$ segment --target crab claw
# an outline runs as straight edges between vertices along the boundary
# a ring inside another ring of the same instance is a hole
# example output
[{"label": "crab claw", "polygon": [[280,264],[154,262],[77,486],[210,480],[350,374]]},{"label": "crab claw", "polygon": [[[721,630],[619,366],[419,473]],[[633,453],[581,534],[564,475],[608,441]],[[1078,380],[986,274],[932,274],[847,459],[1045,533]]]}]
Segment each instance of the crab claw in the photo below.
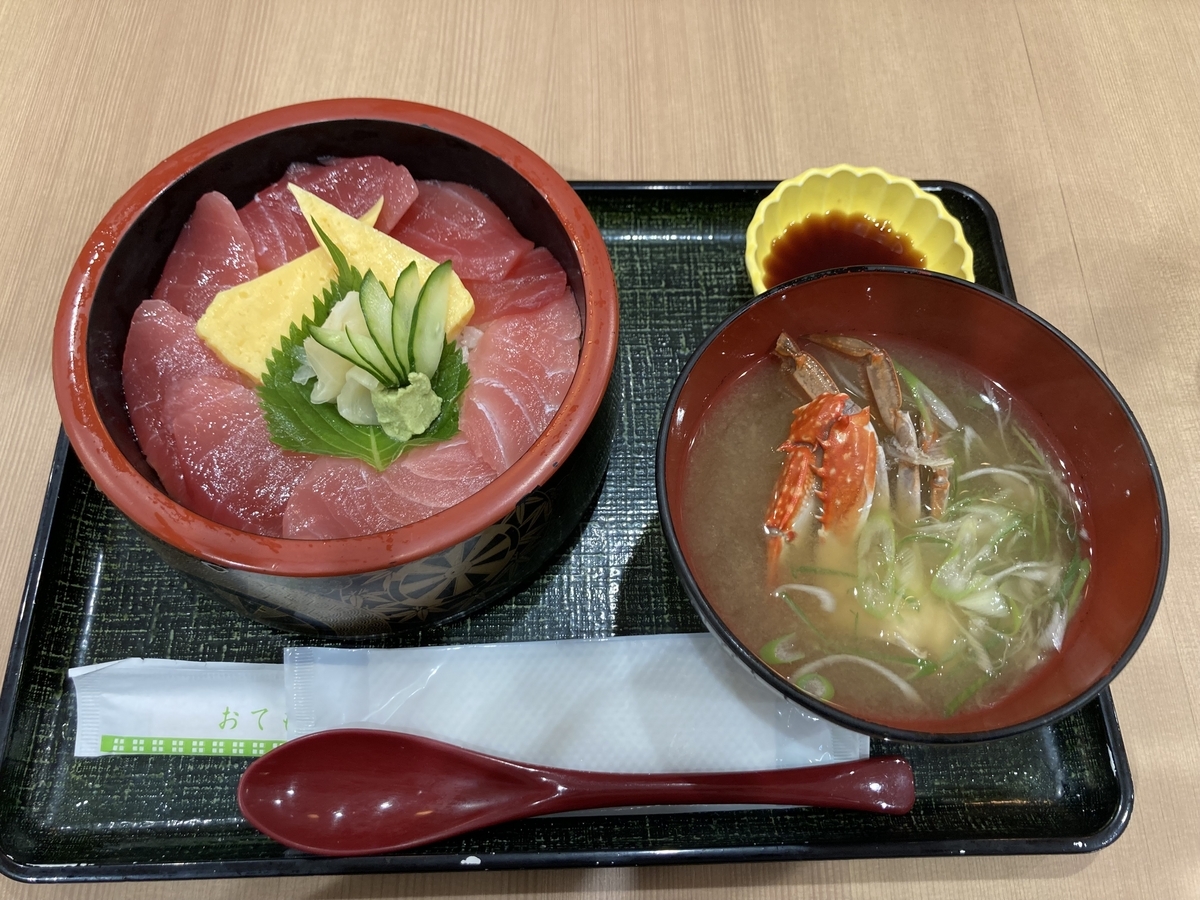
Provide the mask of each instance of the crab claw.
[{"label": "crab claw", "polygon": [[831,427],[827,439],[822,442],[822,463],[817,472],[823,488],[817,493],[823,504],[821,518],[823,533],[833,535],[847,545],[858,533],[870,512],[875,491],[877,438],[870,422],[869,409],[837,418]]},{"label": "crab claw", "polygon": [[787,439],[779,449],[787,454],[764,525],[768,536],[768,576],[774,585],[783,581],[779,565],[790,554],[788,550],[803,528],[812,536],[810,525],[817,498],[821,501],[816,534],[820,541],[832,538],[843,547],[851,547],[868,516],[876,493],[878,444],[868,410],[846,411],[848,398],[842,393],[820,395],[796,411]]},{"label": "crab claw", "polygon": [[808,496],[814,492],[818,450],[834,422],[842,415],[847,397],[843,394],[834,393],[821,395],[795,411],[787,439],[778,449],[787,454],[783,469],[777,481],[772,501],[764,524],[769,535],[782,537],[786,541],[794,540],[796,521]]}]

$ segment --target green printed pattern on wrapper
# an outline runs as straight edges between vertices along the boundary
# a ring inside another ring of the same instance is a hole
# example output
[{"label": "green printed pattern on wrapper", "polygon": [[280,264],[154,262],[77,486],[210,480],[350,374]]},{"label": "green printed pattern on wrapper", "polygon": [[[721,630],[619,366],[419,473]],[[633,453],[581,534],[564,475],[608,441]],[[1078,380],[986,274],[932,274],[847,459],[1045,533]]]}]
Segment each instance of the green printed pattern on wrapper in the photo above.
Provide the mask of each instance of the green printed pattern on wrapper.
[{"label": "green printed pattern on wrapper", "polygon": [[101,753],[140,755],[171,755],[247,757],[260,756],[281,745],[284,741],[272,740],[223,739],[199,738],[169,738],[134,736],[102,735],[100,745]]}]

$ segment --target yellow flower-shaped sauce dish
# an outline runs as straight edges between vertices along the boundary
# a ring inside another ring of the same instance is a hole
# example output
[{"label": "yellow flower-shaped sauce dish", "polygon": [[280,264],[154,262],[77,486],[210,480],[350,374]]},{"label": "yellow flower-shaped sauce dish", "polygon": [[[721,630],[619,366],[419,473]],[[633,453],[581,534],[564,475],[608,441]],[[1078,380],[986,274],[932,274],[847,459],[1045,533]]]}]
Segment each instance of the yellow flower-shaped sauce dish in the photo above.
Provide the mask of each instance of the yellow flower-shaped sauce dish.
[{"label": "yellow flower-shaped sauce dish", "polygon": [[780,283],[820,270],[860,264],[900,265],[928,269],[974,282],[973,251],[964,237],[960,222],[949,214],[937,196],[921,189],[914,181],[873,168],[863,168],[843,164],[823,169],[815,168],[780,183],[759,205],[747,231],[746,266],[756,294]]}]

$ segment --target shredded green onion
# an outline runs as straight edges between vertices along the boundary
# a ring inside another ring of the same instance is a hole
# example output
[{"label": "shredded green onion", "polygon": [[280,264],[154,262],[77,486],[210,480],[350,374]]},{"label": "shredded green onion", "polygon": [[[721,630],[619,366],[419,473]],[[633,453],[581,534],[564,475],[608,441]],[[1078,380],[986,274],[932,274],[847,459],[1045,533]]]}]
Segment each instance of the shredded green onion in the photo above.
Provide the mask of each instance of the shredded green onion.
[{"label": "shredded green onion", "polygon": [[802,691],[820,700],[829,701],[834,695],[834,688],[828,678],[818,673],[811,672],[794,678],[794,684]]},{"label": "shredded green onion", "polygon": [[855,579],[857,576],[853,573],[848,571],[812,566],[792,566],[789,570],[794,577],[798,575],[825,575]]},{"label": "shredded green onion", "polygon": [[969,684],[946,704],[944,711],[944,715],[948,717],[953,715],[964,703],[980,691],[988,682],[991,678],[990,674],[985,673]]},{"label": "shredded green onion", "polygon": [[797,644],[795,631],[769,641],[760,651],[758,655],[762,660],[770,665],[781,665],[791,663],[804,658],[805,654]]}]

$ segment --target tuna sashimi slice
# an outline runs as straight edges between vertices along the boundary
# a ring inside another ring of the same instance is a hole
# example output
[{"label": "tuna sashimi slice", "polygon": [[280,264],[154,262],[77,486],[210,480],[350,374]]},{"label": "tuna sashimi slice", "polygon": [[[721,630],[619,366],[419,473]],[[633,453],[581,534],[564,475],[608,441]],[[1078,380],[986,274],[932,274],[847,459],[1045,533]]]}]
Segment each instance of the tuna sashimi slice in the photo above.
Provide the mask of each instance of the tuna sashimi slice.
[{"label": "tuna sashimi slice", "polygon": [[357,460],[320,458],[292,494],[284,518],[284,535],[291,538],[332,539],[370,534],[404,526],[428,517],[464,500],[495,479],[496,473],[477,458],[464,438],[460,436],[447,441],[411,450],[381,473]]},{"label": "tuna sashimi slice", "polygon": [[164,414],[183,473],[183,501],[194,512],[224,525],[267,536],[282,537],[284,509],[294,489],[312,466],[315,457],[284,450],[272,443],[254,391],[237,382],[209,376],[203,376],[177,381],[165,395]]},{"label": "tuna sashimi slice", "polygon": [[316,247],[316,241],[287,185],[294,183],[353,216],[362,216],[383,195],[384,204],[376,224],[377,229],[387,232],[394,227],[418,195],[418,187],[407,169],[378,156],[331,160],[324,164],[292,163],[282,179],[261,191],[238,212],[252,240],[261,272],[267,272]]},{"label": "tuna sashimi slice", "polygon": [[564,374],[548,371],[522,371],[513,368],[502,361],[494,359],[488,364],[488,374],[480,377],[503,384],[519,403],[535,429],[536,436],[540,434],[550,422],[562,401],[574,370],[574,359],[570,357],[570,348],[564,348],[565,342],[561,342],[554,350],[560,365],[571,366]]},{"label": "tuna sashimi slice", "polygon": [[460,415],[460,426],[479,458],[499,473],[504,472],[531,446],[541,431],[537,426],[532,413],[534,408],[540,412],[540,399],[534,396],[537,406],[531,408],[528,399],[517,394],[510,385],[493,378],[478,378],[473,380],[463,399]]},{"label": "tuna sashimi slice", "polygon": [[313,239],[300,214],[294,198],[281,183],[277,183],[259,192],[251,202],[239,210],[239,215],[251,237],[255,250],[260,272],[265,273],[274,269],[312,249],[309,244]]},{"label": "tuna sashimi slice", "polygon": [[201,197],[169,256],[159,281],[151,296],[155,299],[164,300],[186,315],[198,319],[218,292],[255,277],[259,274],[254,245],[236,210],[225,196],[217,192],[210,192]]},{"label": "tuna sashimi slice", "polygon": [[580,321],[573,295],[568,289],[555,301],[535,311],[502,316],[488,324],[468,360],[472,379],[463,397],[460,426],[478,457],[501,473],[526,452],[548,424],[566,393],[578,364]]},{"label": "tuna sashimi slice", "polygon": [[409,502],[395,495],[380,472],[357,460],[323,457],[318,459],[290,497],[283,521],[284,536],[299,539],[336,539],[386,531],[430,514],[430,508],[422,504]]},{"label": "tuna sashimi slice", "polygon": [[496,478],[496,472],[477,458],[466,438],[461,434],[449,440],[414,449],[406,453],[383,473],[393,492],[429,506],[435,512],[439,512],[461,502],[484,487]]},{"label": "tuna sashimi slice", "polygon": [[351,158],[330,158],[320,165],[298,163],[291,166],[285,176],[285,188],[288,180],[354,216],[361,216],[383,195],[384,203],[374,226],[381,231],[390,232],[418,196],[419,190],[416,182],[407,169],[378,156],[367,156]]},{"label": "tuna sashimi slice", "polygon": [[578,353],[578,342],[556,339],[546,340],[533,347],[514,342],[508,328],[510,316],[496,321],[499,327],[486,331],[471,354],[472,382],[502,384],[530,421],[537,435],[543,431],[561,402],[566,386],[559,390],[560,371],[566,368],[568,376],[573,373]]},{"label": "tuna sashimi slice", "polygon": [[582,331],[582,321],[572,292],[568,289],[560,295],[558,299],[536,310],[516,312],[496,319],[482,326],[485,335],[492,334],[495,341],[502,335],[505,342],[528,348],[539,348],[552,340],[563,341],[578,340]]},{"label": "tuna sashimi slice", "polygon": [[496,282],[476,279],[466,279],[464,283],[475,303],[474,324],[479,327],[502,315],[539,308],[561,297],[567,287],[566,275],[562,267],[548,250],[538,246],[522,256],[503,279]]},{"label": "tuna sashimi slice", "polygon": [[195,321],[177,310],[166,301],[152,299],[143,302],[134,313],[127,336],[122,372],[126,402],[135,433],[145,456],[172,498],[181,501],[183,496],[183,476],[168,430],[164,427],[163,410],[165,395],[172,385],[181,379],[199,376],[211,376],[236,381],[238,376],[203,345],[194,332]]},{"label": "tuna sashimi slice", "polygon": [[534,248],[532,242],[521,236],[505,215],[486,195],[471,187],[453,182],[422,181],[418,183],[420,194],[392,232],[392,236],[438,262],[452,260],[454,270],[461,278],[497,281],[505,277],[523,256]]},{"label": "tuna sashimi slice", "polygon": [[538,383],[542,398],[553,412],[561,402],[577,368],[580,345],[581,321],[574,297],[568,288],[555,302],[531,312],[515,314],[499,318],[484,329],[484,333],[471,357],[472,373],[475,377],[490,375],[503,377],[495,367],[514,369],[525,374]]}]

